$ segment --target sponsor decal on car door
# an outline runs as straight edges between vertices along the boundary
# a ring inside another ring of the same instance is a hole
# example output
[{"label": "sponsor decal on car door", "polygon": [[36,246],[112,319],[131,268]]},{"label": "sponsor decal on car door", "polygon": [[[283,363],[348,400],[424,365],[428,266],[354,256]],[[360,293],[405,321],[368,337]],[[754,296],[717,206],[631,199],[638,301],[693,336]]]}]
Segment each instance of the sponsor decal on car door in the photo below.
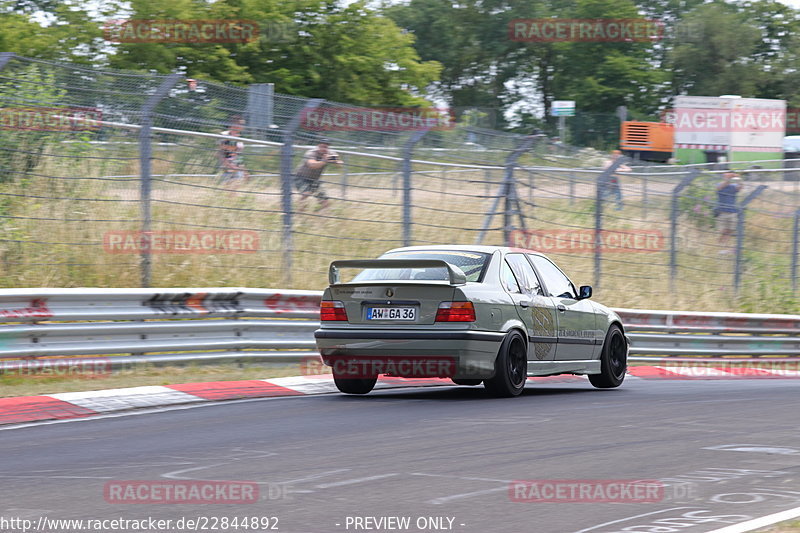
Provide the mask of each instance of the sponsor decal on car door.
[{"label": "sponsor decal on car door", "polygon": [[514,301],[519,315],[528,328],[529,343],[528,360],[533,361],[551,361],[555,359],[556,353],[556,310],[552,299],[544,295],[541,284],[531,266],[522,254],[508,254],[501,270],[504,285]]},{"label": "sponsor decal on car door", "polygon": [[588,300],[578,300],[574,285],[553,263],[543,256],[528,254],[536,269],[537,273],[541,276],[546,294],[552,298],[556,311],[558,345],[556,352],[556,360],[587,360],[593,358],[597,333],[594,308]]}]

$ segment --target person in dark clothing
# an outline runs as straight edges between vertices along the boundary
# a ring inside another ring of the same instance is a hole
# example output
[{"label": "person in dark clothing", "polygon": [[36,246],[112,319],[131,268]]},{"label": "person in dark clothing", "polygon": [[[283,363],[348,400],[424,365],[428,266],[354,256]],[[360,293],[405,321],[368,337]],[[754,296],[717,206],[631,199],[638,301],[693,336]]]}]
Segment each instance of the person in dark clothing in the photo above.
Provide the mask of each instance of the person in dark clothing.
[{"label": "person in dark clothing", "polygon": [[317,148],[310,149],[303,155],[303,163],[295,170],[294,179],[294,183],[296,188],[301,195],[301,209],[303,209],[308,198],[313,195],[319,200],[319,209],[325,209],[329,203],[328,197],[320,186],[320,180],[322,172],[329,163],[338,164],[343,164],[337,153],[330,149],[330,142],[326,139],[321,139],[318,144]]},{"label": "person in dark clothing", "polygon": [[[717,226],[720,231],[720,245],[727,247],[731,237],[736,230],[737,216],[739,211],[736,198],[742,187],[742,181],[736,172],[729,171],[724,174],[724,180],[716,185],[717,197],[717,205],[715,209],[715,214],[717,218]],[[732,253],[729,249],[721,249],[719,253],[723,254]]]},{"label": "person in dark clothing", "polygon": [[[244,165],[242,154],[244,146],[243,142],[230,139],[223,139],[219,144],[218,151],[222,172],[222,176],[221,180],[224,185],[231,185],[235,190],[243,181],[249,181],[249,173]],[[244,120],[239,117],[235,117],[231,123],[230,129],[221,134],[230,137],[240,137],[244,126]]]}]

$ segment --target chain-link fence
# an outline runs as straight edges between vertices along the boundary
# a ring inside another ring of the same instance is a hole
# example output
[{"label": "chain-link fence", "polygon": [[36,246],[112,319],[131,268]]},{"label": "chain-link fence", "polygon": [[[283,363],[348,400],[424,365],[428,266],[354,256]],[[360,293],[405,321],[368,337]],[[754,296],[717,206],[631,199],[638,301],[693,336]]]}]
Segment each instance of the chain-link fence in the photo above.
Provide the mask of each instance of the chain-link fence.
[{"label": "chain-link fence", "polygon": [[[309,112],[365,111],[351,106],[276,94],[265,84],[244,88],[168,76],[109,72],[6,55],[0,55],[0,273],[1,286],[238,286],[319,289],[325,285],[328,263],[334,259],[375,257],[387,249],[408,244],[462,243],[507,244],[541,250],[554,258],[577,283],[594,285],[597,300],[614,306],[797,312],[798,234],[800,187],[795,170],[743,168],[744,187],[736,197],[737,213],[715,216],[720,166],[650,166],[603,172],[605,157],[592,150],[581,150],[537,136],[523,136],[452,123],[434,128],[320,130],[307,119]],[[294,171],[324,134],[344,164],[328,164],[308,198],[298,192]],[[225,155],[233,155],[240,170],[231,170]]]}]

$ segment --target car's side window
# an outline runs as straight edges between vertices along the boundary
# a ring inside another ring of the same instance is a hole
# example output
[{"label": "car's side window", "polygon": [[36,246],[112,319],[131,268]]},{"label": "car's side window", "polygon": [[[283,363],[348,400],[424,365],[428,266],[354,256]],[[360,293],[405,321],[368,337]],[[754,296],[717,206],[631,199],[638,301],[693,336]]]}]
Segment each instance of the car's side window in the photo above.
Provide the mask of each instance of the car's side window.
[{"label": "car's side window", "polygon": [[521,293],[519,285],[511,268],[507,262],[504,260],[501,269],[501,281],[505,289],[512,293]]},{"label": "car's side window", "polygon": [[543,294],[541,286],[535,272],[523,254],[508,254],[506,258],[524,293],[533,294]]},{"label": "car's side window", "polygon": [[573,285],[571,282],[556,265],[544,257],[530,254],[529,257],[535,266],[542,278],[550,296],[575,299],[577,296]]}]

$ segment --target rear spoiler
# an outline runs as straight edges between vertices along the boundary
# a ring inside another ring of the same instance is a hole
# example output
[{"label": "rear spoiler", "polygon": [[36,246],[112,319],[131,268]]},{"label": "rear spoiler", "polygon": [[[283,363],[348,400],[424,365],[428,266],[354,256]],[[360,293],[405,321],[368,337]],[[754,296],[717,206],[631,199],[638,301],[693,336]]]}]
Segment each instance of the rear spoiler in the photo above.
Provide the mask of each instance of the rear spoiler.
[{"label": "rear spoiler", "polygon": [[342,268],[360,268],[364,269],[373,268],[446,268],[448,272],[450,285],[462,285],[466,283],[466,275],[461,269],[443,260],[433,259],[373,259],[369,260],[344,260],[334,261],[330,264],[329,271],[329,281],[331,285],[340,284],[339,270]]}]

